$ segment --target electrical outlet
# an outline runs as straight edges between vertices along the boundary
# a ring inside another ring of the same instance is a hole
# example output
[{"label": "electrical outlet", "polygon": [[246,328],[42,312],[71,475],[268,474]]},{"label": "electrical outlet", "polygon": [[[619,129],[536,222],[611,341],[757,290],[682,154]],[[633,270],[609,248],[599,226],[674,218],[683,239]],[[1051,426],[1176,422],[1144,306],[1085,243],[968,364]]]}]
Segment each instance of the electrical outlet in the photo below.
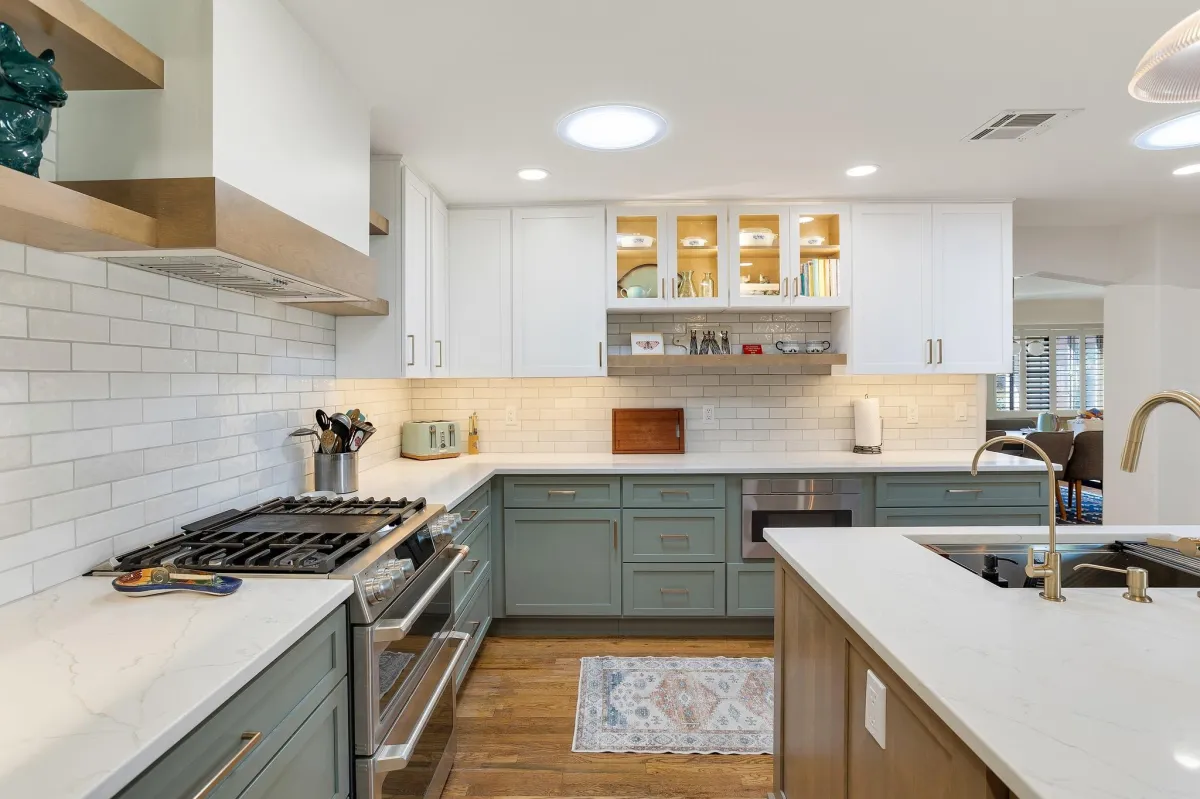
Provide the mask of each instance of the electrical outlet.
[{"label": "electrical outlet", "polygon": [[906,424],[917,424],[919,420],[918,406],[915,400],[911,400],[907,403],[906,414]]},{"label": "electrical outlet", "polygon": [[715,405],[702,405],[702,423],[708,425],[715,424]]},{"label": "electrical outlet", "polygon": [[967,406],[965,402],[956,402],[954,407],[955,413],[955,421],[967,421],[968,415]]},{"label": "electrical outlet", "polygon": [[507,406],[505,409],[505,424],[508,426],[516,426],[518,423],[518,419],[517,408],[514,406]]},{"label": "electrical outlet", "polygon": [[870,735],[876,740],[881,749],[886,749],[886,685],[868,668],[866,675],[865,708],[865,726]]}]

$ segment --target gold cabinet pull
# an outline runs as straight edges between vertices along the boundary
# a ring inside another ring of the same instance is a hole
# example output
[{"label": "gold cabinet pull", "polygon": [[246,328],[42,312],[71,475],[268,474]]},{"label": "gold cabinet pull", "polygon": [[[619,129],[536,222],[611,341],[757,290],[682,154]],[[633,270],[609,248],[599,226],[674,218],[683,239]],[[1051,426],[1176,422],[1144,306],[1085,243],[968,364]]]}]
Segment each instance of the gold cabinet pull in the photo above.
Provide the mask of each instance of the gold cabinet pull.
[{"label": "gold cabinet pull", "polygon": [[664,498],[668,495],[680,495],[690,498],[690,491],[681,489],[660,489],[660,498]]},{"label": "gold cabinet pull", "polygon": [[788,295],[788,279],[785,277],[781,277],[782,289],[782,297],[787,299]]},{"label": "gold cabinet pull", "polygon": [[613,524],[613,543],[614,551],[618,551],[618,521],[614,519]]},{"label": "gold cabinet pull", "polygon": [[469,575],[473,573],[481,562],[478,560],[468,560],[467,563],[470,564],[470,568],[460,572],[465,575]]},{"label": "gold cabinet pull", "polygon": [[660,540],[677,539],[690,540],[690,534],[659,534]]},{"label": "gold cabinet pull", "polygon": [[603,368],[603,342],[598,342],[598,366]]},{"label": "gold cabinet pull", "polygon": [[410,346],[410,359],[406,365],[415,366],[415,335],[410,334],[406,336],[409,340]]},{"label": "gold cabinet pull", "polygon": [[793,277],[794,285],[794,289],[793,294],[795,298],[799,298],[799,292],[798,277]]},{"label": "gold cabinet pull", "polygon": [[435,341],[438,349],[438,361],[435,368],[443,368],[443,344],[441,340]]},{"label": "gold cabinet pull", "polygon": [[685,588],[660,588],[660,594],[690,594],[689,589]]},{"label": "gold cabinet pull", "polygon": [[940,337],[937,340],[937,364],[941,365],[943,362],[943,341]]},{"label": "gold cabinet pull", "polygon": [[574,490],[552,489],[547,490],[548,497],[561,496],[574,498],[576,495],[576,491]]},{"label": "gold cabinet pull", "polygon": [[926,364],[932,364],[933,358],[933,339],[927,339],[926,344],[927,353]]},{"label": "gold cabinet pull", "polygon": [[206,799],[218,785],[222,781],[259,745],[264,735],[260,732],[245,732],[241,735],[242,745],[229,761],[201,787],[199,791],[194,795],[193,799]]}]

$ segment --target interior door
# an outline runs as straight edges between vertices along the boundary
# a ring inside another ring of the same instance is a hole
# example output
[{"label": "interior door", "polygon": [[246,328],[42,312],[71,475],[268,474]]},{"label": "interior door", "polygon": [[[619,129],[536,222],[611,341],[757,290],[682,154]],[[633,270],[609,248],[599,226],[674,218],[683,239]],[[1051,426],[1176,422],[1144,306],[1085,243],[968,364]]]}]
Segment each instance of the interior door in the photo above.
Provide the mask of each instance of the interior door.
[{"label": "interior door", "polygon": [[460,210],[450,211],[449,284],[454,287],[454,301],[450,307],[448,359],[451,377],[502,378],[512,376],[512,212],[507,209]]},{"label": "interior door", "polygon": [[430,324],[429,328],[430,344],[430,370],[433,377],[450,377],[448,350],[450,291],[448,259],[448,212],[444,202],[438,194],[432,192],[431,199],[430,245]]},{"label": "interior door", "polygon": [[403,312],[400,348],[405,378],[430,378],[429,305],[429,292],[431,192],[428,186],[406,168],[403,177],[403,255],[402,264],[403,286]]},{"label": "interior door", "polygon": [[854,374],[911,374],[931,370],[933,342],[930,330],[930,280],[931,206],[927,204],[861,204],[853,206],[852,217],[855,275],[852,306],[853,334],[850,346],[850,367]]},{"label": "interior door", "polygon": [[604,376],[607,366],[607,322],[605,280],[605,209],[601,206],[515,209],[513,221],[513,368],[515,377],[571,377]]},{"label": "interior door", "polygon": [[943,372],[965,374],[988,374],[1003,373],[1011,369],[1013,320],[1012,235],[1011,205],[999,203],[984,204],[938,204],[933,206],[932,291],[935,365]]}]

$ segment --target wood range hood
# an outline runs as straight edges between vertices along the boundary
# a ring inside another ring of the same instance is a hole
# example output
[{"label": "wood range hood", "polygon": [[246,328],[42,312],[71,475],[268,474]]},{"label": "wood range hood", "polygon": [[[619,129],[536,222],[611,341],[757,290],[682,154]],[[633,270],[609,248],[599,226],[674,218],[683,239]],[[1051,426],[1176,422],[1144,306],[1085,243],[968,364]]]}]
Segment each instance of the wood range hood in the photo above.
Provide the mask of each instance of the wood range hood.
[{"label": "wood range hood", "polygon": [[154,220],[154,244],[148,248],[136,245],[127,248],[117,244],[70,251],[112,262],[336,314],[369,315],[388,314],[388,302],[376,299],[376,266],[371,257],[327,235],[215,177],[60,182],[56,185],[131,211]]}]

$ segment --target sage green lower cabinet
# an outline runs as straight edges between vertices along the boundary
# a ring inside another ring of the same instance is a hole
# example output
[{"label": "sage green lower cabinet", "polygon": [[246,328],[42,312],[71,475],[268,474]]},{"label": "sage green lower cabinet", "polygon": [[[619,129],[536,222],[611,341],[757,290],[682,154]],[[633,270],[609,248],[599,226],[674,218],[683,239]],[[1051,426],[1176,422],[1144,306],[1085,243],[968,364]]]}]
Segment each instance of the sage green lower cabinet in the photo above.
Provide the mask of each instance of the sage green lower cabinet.
[{"label": "sage green lower cabinet", "polygon": [[343,679],[338,688],[325,699],[238,799],[348,799],[350,792],[350,772],[353,761],[350,745],[348,679]]},{"label": "sage green lower cabinet", "polygon": [[1035,507],[932,508],[877,508],[876,513],[876,526],[883,527],[977,526],[1044,526],[1049,524],[1049,510],[1047,506]]},{"label": "sage green lower cabinet", "polygon": [[624,568],[624,614],[629,616],[725,616],[725,565],[717,563],[625,563]]},{"label": "sage green lower cabinet", "polygon": [[487,566],[480,578],[472,594],[465,598],[462,609],[456,613],[454,631],[470,634],[471,639],[467,653],[462,657],[456,667],[455,680],[455,691],[460,690],[473,661],[489,628],[492,618],[491,607],[492,595],[490,566]]},{"label": "sage green lower cabinet", "polygon": [[769,617],[774,615],[774,561],[762,563],[727,563],[727,616],[764,616]]},{"label": "sage green lower cabinet", "polygon": [[485,570],[490,563],[491,529],[490,518],[484,518],[463,542],[470,549],[467,558],[457,567],[453,577],[453,593],[456,610],[462,610],[464,602],[478,581],[482,579]]},{"label": "sage green lower cabinet", "polygon": [[622,512],[624,560],[630,562],[722,562],[725,556],[726,514],[724,509],[709,510],[677,509],[627,509]]},{"label": "sage green lower cabinet", "polygon": [[505,506],[512,508],[534,508],[557,507],[567,508],[596,507],[621,507],[621,478],[580,476],[558,477],[547,476],[539,477],[516,476],[503,478],[503,494]]},{"label": "sage green lower cabinet", "polygon": [[938,474],[882,475],[876,479],[876,507],[935,507],[1032,506],[1048,504],[1048,482],[1044,471],[1013,474],[984,473],[979,476]]},{"label": "sage green lower cabinet", "polygon": [[724,477],[700,476],[666,476],[626,477],[622,479],[622,505],[627,508],[682,507],[725,507],[726,482]]},{"label": "sage green lower cabinet", "polygon": [[621,614],[621,554],[619,548],[619,509],[508,509],[504,516],[504,556],[505,608],[508,615],[586,615],[615,616]]}]

